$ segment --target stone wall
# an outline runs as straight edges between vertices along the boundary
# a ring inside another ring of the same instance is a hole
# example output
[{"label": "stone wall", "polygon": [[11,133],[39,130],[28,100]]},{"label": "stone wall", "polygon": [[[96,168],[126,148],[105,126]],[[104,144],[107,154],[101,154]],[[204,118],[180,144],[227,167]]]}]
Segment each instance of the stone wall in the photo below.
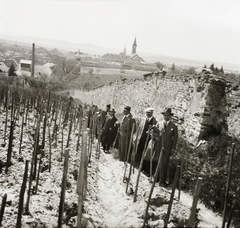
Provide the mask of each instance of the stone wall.
[{"label": "stone wall", "polygon": [[[140,117],[144,116],[144,109],[150,106],[154,108],[154,114],[158,120],[162,119],[161,111],[166,107],[171,107],[174,114],[173,119],[178,125],[180,135],[185,134],[189,143],[196,146],[200,139],[203,139],[209,135],[224,131],[228,131],[234,136],[239,137],[239,129],[234,124],[235,122],[240,123],[239,112],[239,99],[237,103],[236,100],[240,96],[240,92],[227,87],[225,81],[213,75],[206,75],[205,74],[192,76],[188,75],[168,75],[156,77],[151,77],[145,80],[143,79],[128,80],[123,82],[121,81],[90,91],[72,91],[71,95],[85,103],[98,105],[99,108],[105,109],[106,104],[110,103],[117,112],[122,112],[124,106],[128,105],[132,107],[132,114],[136,117]],[[231,107],[233,103],[235,106]]]},{"label": "stone wall", "polygon": [[227,84],[226,89],[226,103],[227,115],[228,113],[226,120],[228,129],[227,129],[229,134],[232,136],[237,138],[240,139],[240,89],[238,85]]}]

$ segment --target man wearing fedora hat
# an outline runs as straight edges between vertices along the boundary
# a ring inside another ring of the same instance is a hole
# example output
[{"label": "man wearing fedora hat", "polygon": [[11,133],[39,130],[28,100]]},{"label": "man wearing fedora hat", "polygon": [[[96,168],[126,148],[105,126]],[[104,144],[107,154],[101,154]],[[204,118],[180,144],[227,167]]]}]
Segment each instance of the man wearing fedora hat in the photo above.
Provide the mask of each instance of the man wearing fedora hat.
[{"label": "man wearing fedora hat", "polygon": [[172,118],[173,114],[170,108],[167,108],[162,112],[164,120],[163,121],[159,121],[156,125],[159,130],[160,130],[161,138],[159,141],[156,149],[162,152],[163,154],[162,163],[160,169],[160,177],[159,175],[160,182],[159,184],[164,187],[168,186],[167,185],[167,181],[166,183],[169,163],[169,159],[170,157],[175,151],[178,139],[178,130],[176,125],[171,121],[171,116]]},{"label": "man wearing fedora hat", "polygon": [[115,111],[116,110],[112,109],[107,112],[110,114],[106,115],[103,125],[102,132],[102,143],[103,149],[105,153],[109,153],[110,146],[111,146],[116,136],[116,130],[115,132],[117,118],[115,116]]},{"label": "man wearing fedora hat", "polygon": [[[145,145],[148,145],[149,141],[150,141],[151,137],[148,137],[148,141],[147,139],[148,131],[150,126],[156,125],[157,121],[153,114],[154,109],[150,107],[149,107],[145,109],[146,116],[142,119],[141,120],[139,125],[140,129],[138,136],[137,143],[136,142],[137,148],[136,161],[137,165],[140,161],[144,150]],[[150,167],[150,163],[148,160],[144,160],[143,163],[143,171],[147,172],[149,175]]]},{"label": "man wearing fedora hat", "polygon": [[[119,157],[120,161],[126,161],[127,159],[128,148],[129,146],[131,133],[133,125],[134,124],[136,123],[131,113],[131,107],[129,106],[125,106],[123,111],[124,115],[124,116],[120,123],[119,130],[119,147],[118,149],[119,153]],[[135,128],[133,133],[135,132],[136,126]]]}]

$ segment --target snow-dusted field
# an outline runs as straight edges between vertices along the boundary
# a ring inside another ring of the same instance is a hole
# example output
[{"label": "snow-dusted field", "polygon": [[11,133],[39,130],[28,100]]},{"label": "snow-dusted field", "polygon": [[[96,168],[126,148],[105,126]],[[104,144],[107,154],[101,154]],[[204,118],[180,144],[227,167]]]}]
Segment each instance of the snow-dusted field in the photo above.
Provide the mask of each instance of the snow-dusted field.
[{"label": "snow-dusted field", "polygon": [[[106,154],[100,151],[100,158],[97,160],[97,140],[93,140],[91,161],[88,165],[88,179],[86,200],[84,202],[84,211],[83,216],[88,219],[88,227],[107,227],[111,228],[120,227],[142,227],[148,198],[151,187],[149,180],[145,175],[141,173],[137,198],[137,202],[133,202],[133,191],[135,191],[135,187],[138,170],[134,168],[134,173],[132,174],[129,187],[126,194],[126,183],[123,182],[125,164],[114,157],[116,153]],[[47,170],[41,172],[37,194],[31,196],[30,201],[30,215],[22,215],[22,227],[57,227],[61,187],[63,172],[63,161],[60,161],[61,153],[61,135],[59,131],[57,147],[52,141],[52,165],[51,172]],[[2,197],[7,193],[7,202],[3,216],[2,227],[5,228],[16,227],[20,191],[22,183],[26,159],[31,160],[31,156],[33,149],[33,138],[31,134],[33,130],[33,124],[34,120],[32,117],[29,123],[24,129],[24,133],[22,149],[22,155],[19,154],[19,148],[20,124],[17,123],[14,133],[14,143],[12,155],[12,164],[6,174],[4,167],[0,176],[0,205],[2,202]],[[69,158],[69,166],[67,180],[67,186],[65,198],[65,203],[68,210],[64,212],[64,223],[62,227],[76,227],[77,218],[76,213],[78,198],[76,191],[76,173],[78,172],[80,163],[80,151],[76,152],[77,134],[77,128],[73,129],[71,136]],[[168,204],[170,198],[171,188],[166,189],[155,185],[149,209],[149,218],[148,225],[151,227],[163,227],[164,218],[167,212]],[[169,227],[176,227],[185,224],[188,219],[192,202],[192,198],[189,194],[182,192],[180,201],[177,200],[178,192],[176,189],[175,197],[169,222]],[[198,217],[200,220],[198,227],[221,227],[221,217],[208,210],[200,202],[197,207],[200,208]],[[5,146],[0,145],[0,160],[6,162],[8,146],[8,138]],[[0,137],[3,138],[5,116],[3,111],[0,117]],[[46,137],[45,156],[42,167],[48,164],[49,143]],[[68,127],[64,132],[64,147],[66,144],[68,133]],[[28,185],[27,181],[27,188],[25,194],[24,202],[26,203]],[[127,166],[127,176],[129,171],[129,163]],[[69,209],[73,210],[70,216]],[[34,181],[32,187],[37,183]],[[7,133],[9,136],[9,127]]]}]

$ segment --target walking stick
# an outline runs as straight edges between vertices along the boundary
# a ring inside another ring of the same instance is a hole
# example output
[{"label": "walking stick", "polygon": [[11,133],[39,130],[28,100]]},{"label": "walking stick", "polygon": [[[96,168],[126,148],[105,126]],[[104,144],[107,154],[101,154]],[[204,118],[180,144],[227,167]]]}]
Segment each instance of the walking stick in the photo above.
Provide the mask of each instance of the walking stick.
[{"label": "walking stick", "polygon": [[135,129],[135,122],[132,127],[130,138],[129,144],[128,147],[127,160],[125,162],[125,169],[124,173],[123,182],[125,182],[126,178],[127,163],[129,160],[130,153],[131,147],[132,138],[134,129]]}]

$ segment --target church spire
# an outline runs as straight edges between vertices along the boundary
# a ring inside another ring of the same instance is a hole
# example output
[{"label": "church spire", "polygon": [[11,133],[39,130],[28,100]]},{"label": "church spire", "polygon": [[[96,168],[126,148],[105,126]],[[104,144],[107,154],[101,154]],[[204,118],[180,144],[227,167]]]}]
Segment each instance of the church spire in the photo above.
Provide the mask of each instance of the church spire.
[{"label": "church spire", "polygon": [[135,54],[136,54],[137,43],[136,42],[136,36],[133,44],[132,47],[132,55]]}]

